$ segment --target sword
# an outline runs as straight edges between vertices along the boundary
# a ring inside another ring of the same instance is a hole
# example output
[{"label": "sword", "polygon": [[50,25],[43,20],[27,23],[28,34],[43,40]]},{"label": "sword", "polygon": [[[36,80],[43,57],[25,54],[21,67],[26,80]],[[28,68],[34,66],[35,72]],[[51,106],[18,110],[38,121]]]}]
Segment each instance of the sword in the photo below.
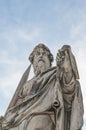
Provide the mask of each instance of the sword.
[{"label": "sword", "polygon": [[[16,103],[17,100],[19,96],[18,96],[20,91],[23,87],[27,80],[30,72],[31,64],[29,66],[24,73],[18,85],[13,97],[8,107],[6,113],[8,113],[7,112],[9,109],[9,108],[13,107]],[[5,114],[5,115],[6,115],[6,114]]]}]

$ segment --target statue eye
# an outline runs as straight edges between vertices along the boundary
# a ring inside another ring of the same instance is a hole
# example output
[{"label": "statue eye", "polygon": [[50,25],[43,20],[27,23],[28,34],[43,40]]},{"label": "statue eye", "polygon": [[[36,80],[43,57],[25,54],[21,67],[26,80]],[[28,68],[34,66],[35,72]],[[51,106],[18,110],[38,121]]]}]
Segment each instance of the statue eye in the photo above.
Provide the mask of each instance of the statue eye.
[{"label": "statue eye", "polygon": [[40,54],[41,53],[37,52],[36,51],[35,56],[39,56]]}]

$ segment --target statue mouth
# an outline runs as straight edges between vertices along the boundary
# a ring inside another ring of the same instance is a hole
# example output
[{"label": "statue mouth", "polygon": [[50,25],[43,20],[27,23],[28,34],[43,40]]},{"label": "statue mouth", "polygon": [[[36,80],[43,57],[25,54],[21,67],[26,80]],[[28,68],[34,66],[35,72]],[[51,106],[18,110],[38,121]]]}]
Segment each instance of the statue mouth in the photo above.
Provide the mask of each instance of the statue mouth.
[{"label": "statue mouth", "polygon": [[44,60],[40,58],[38,61],[39,63],[41,61],[45,63],[45,61]]}]

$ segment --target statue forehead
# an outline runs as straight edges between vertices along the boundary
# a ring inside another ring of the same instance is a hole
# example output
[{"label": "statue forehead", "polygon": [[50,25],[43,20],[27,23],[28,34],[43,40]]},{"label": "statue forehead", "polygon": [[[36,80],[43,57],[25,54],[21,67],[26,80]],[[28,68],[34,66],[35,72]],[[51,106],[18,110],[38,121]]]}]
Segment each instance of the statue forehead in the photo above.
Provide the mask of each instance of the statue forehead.
[{"label": "statue forehead", "polygon": [[36,46],[33,51],[36,52],[44,52],[42,51],[46,52],[49,52],[48,46],[47,48],[44,44],[40,44]]},{"label": "statue forehead", "polygon": [[46,52],[48,51],[42,48],[44,47],[37,47],[34,51],[35,53],[40,52]]}]

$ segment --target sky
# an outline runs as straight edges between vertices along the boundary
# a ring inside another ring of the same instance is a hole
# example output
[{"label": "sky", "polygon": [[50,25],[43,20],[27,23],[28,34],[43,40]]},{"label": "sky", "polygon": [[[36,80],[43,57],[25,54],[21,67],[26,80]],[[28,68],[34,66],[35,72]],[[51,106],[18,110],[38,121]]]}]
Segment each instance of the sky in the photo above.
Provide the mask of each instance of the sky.
[{"label": "sky", "polygon": [[[86,81],[85,77],[86,73],[86,57],[85,59],[86,53],[86,0],[33,0],[0,0],[0,115],[4,115],[7,108],[20,80],[22,75],[30,63],[28,59],[29,55],[32,51],[35,46],[40,43],[43,43],[48,46],[55,58],[58,51],[64,44],[67,44],[71,46],[73,54],[74,54],[76,59],[79,73],[80,77],[80,82],[83,96],[84,110],[84,123],[83,130],[86,130],[86,87]],[[32,69],[30,75],[30,79],[33,75],[33,70]],[[55,60],[54,62],[53,66],[54,64],[55,66]]]}]

